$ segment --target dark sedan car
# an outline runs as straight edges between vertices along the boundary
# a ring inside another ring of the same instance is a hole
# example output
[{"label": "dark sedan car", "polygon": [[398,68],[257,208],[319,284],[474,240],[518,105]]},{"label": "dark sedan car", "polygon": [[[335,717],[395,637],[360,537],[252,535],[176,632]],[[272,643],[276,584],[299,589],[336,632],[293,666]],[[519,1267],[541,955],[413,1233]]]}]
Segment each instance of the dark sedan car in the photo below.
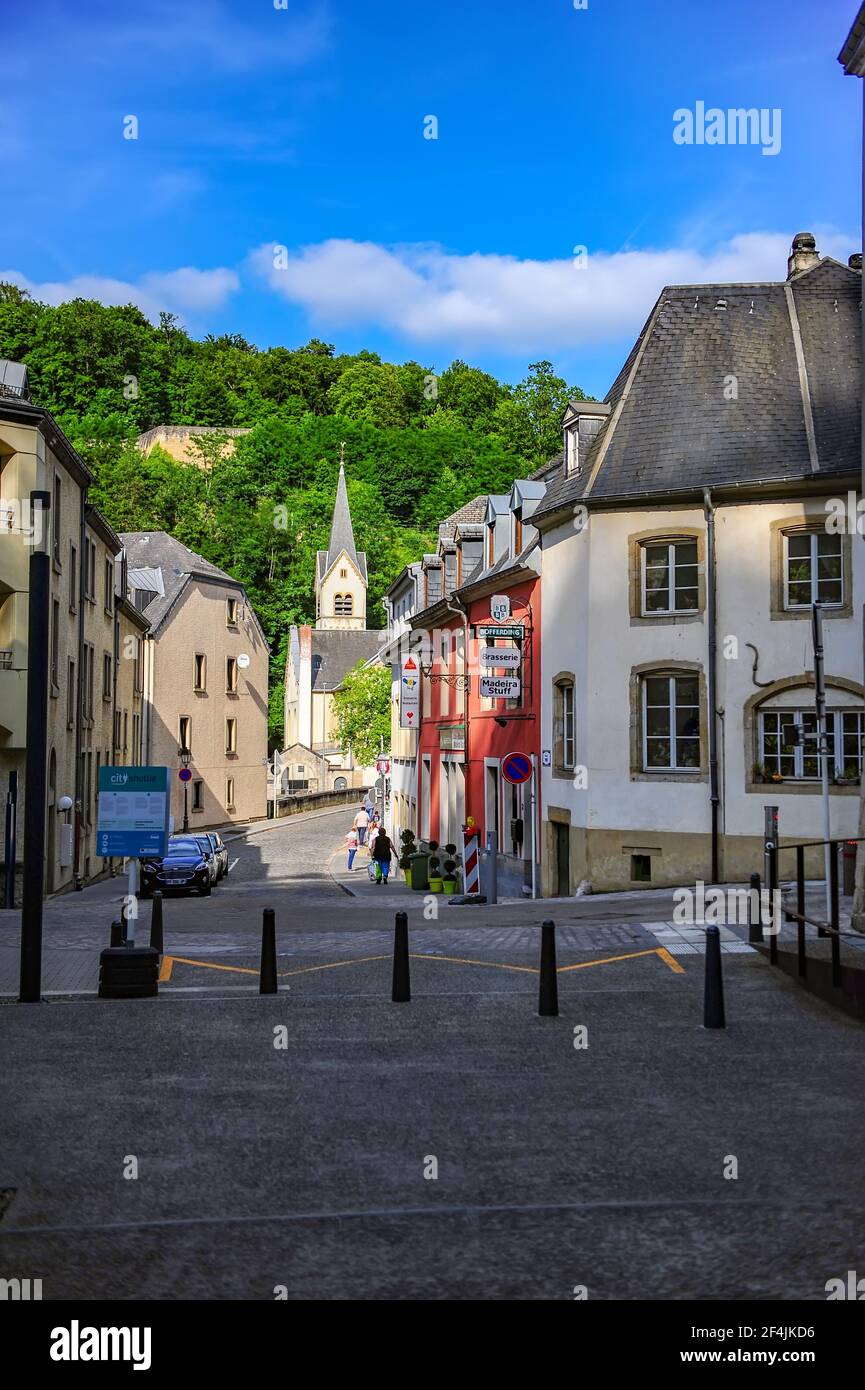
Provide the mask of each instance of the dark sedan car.
[{"label": "dark sedan car", "polygon": [[212,864],[194,836],[170,839],[165,857],[144,859],[141,863],[141,894],[148,897],[157,889],[164,893],[171,892],[198,892],[205,896],[212,893]]}]

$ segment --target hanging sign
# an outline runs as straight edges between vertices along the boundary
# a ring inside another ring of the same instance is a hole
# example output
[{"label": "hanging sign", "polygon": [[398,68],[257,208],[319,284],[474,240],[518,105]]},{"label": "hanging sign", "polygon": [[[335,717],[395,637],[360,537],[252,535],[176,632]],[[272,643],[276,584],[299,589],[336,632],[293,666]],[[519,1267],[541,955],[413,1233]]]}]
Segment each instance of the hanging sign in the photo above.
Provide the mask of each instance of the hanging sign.
[{"label": "hanging sign", "polygon": [[480,680],[480,698],[503,699],[515,699],[520,696],[521,684],[519,677],[507,676],[491,676],[481,675]]},{"label": "hanging sign", "polygon": [[522,624],[495,625],[483,623],[478,625],[478,638],[482,641],[488,641],[496,639],[511,639],[521,641],[524,635],[524,628]]},{"label": "hanging sign", "polygon": [[420,722],[420,670],[419,659],[410,653],[402,663],[400,681],[400,728],[417,728]]},{"label": "hanging sign", "polygon": [[505,621],[511,617],[511,605],[510,598],[506,595],[496,595],[491,598],[490,607],[490,614],[492,619],[496,622],[500,623]]},{"label": "hanging sign", "polygon": [[521,653],[518,649],[492,646],[479,648],[479,660],[482,665],[495,668],[501,668],[518,669],[521,664]]}]

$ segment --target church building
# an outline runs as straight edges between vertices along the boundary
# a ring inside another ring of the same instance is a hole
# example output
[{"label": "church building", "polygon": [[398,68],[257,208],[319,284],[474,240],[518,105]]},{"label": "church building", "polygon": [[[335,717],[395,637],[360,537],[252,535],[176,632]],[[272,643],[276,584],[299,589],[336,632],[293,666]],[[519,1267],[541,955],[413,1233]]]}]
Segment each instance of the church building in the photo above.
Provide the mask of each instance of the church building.
[{"label": "church building", "polygon": [[365,770],[355,766],[350,752],[339,747],[333,713],[333,695],[350,669],[375,656],[387,635],[381,630],[368,630],[365,624],[368,580],[366,554],[356,550],[343,464],[341,460],[328,550],[317,551],[315,581],[316,627],[291,625],[285,679],[283,778],[285,790],[329,790],[366,784]]}]

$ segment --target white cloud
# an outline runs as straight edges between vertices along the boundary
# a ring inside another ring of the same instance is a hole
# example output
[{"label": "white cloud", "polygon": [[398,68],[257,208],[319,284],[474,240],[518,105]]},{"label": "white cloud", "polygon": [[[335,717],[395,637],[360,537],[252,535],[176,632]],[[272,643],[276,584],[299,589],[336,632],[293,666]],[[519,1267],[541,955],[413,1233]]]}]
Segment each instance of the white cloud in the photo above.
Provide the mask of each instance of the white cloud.
[{"label": "white cloud", "polygon": [[[784,280],[791,238],[788,232],[740,233],[705,253],[688,247],[607,253],[589,248],[584,269],[578,269],[573,258],[543,261],[486,253],[455,254],[435,245],[382,246],[372,242],[332,239],[289,252],[285,268],[274,268],[274,244],[259,247],[250,257],[250,264],[276,294],[304,309],[319,327],[376,326],[420,345],[446,342],[456,348],[489,347],[520,353],[588,346],[636,333],[663,286]],[[819,250],[844,261],[857,242],[830,229],[818,234]]]},{"label": "white cloud", "polygon": [[65,281],[34,282],[18,272],[0,270],[0,280],[13,283],[27,290],[33,299],[47,304],[56,305],[78,298],[95,299],[106,305],[136,304],[151,321],[157,322],[161,309],[173,312],[181,316],[202,314],[221,307],[241,283],[235,271],[224,268],[201,270],[191,267],[184,267],[170,272],[151,272],[143,274],[134,282],[93,275],[79,275]]}]

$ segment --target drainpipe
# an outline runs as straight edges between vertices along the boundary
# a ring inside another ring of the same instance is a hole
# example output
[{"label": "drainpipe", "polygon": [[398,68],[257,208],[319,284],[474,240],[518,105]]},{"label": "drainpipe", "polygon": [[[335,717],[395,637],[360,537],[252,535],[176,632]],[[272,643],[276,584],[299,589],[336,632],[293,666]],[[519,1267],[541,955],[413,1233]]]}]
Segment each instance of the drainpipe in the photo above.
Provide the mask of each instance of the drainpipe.
[{"label": "drainpipe", "polygon": [[718,769],[716,666],[717,657],[716,596],[715,514],[710,489],[703,488],[704,509],[707,527],[707,562],[706,567],[708,638],[707,671],[707,687],[709,722],[709,756],[711,823],[711,883],[716,884],[720,878],[719,857],[719,809],[720,803]]},{"label": "drainpipe", "polygon": [[444,602],[446,609],[462,620],[464,631],[464,715],[465,739],[464,757],[465,769],[465,797],[463,810],[466,814],[466,803],[469,798],[471,786],[471,768],[469,748],[470,740],[469,717],[469,701],[470,687],[469,664],[469,622],[467,608],[458,601],[454,602],[445,597]]},{"label": "drainpipe", "polygon": [[85,644],[85,584],[86,488],[80,488],[80,509],[77,582],[78,637],[77,644],[77,675],[75,735],[75,761],[74,784],[75,807],[73,815],[74,826],[73,881],[75,890],[83,890],[84,884],[81,869],[81,846],[83,823],[83,809],[82,802],[84,781],[83,777],[82,754],[84,703],[84,672],[83,668]]}]

